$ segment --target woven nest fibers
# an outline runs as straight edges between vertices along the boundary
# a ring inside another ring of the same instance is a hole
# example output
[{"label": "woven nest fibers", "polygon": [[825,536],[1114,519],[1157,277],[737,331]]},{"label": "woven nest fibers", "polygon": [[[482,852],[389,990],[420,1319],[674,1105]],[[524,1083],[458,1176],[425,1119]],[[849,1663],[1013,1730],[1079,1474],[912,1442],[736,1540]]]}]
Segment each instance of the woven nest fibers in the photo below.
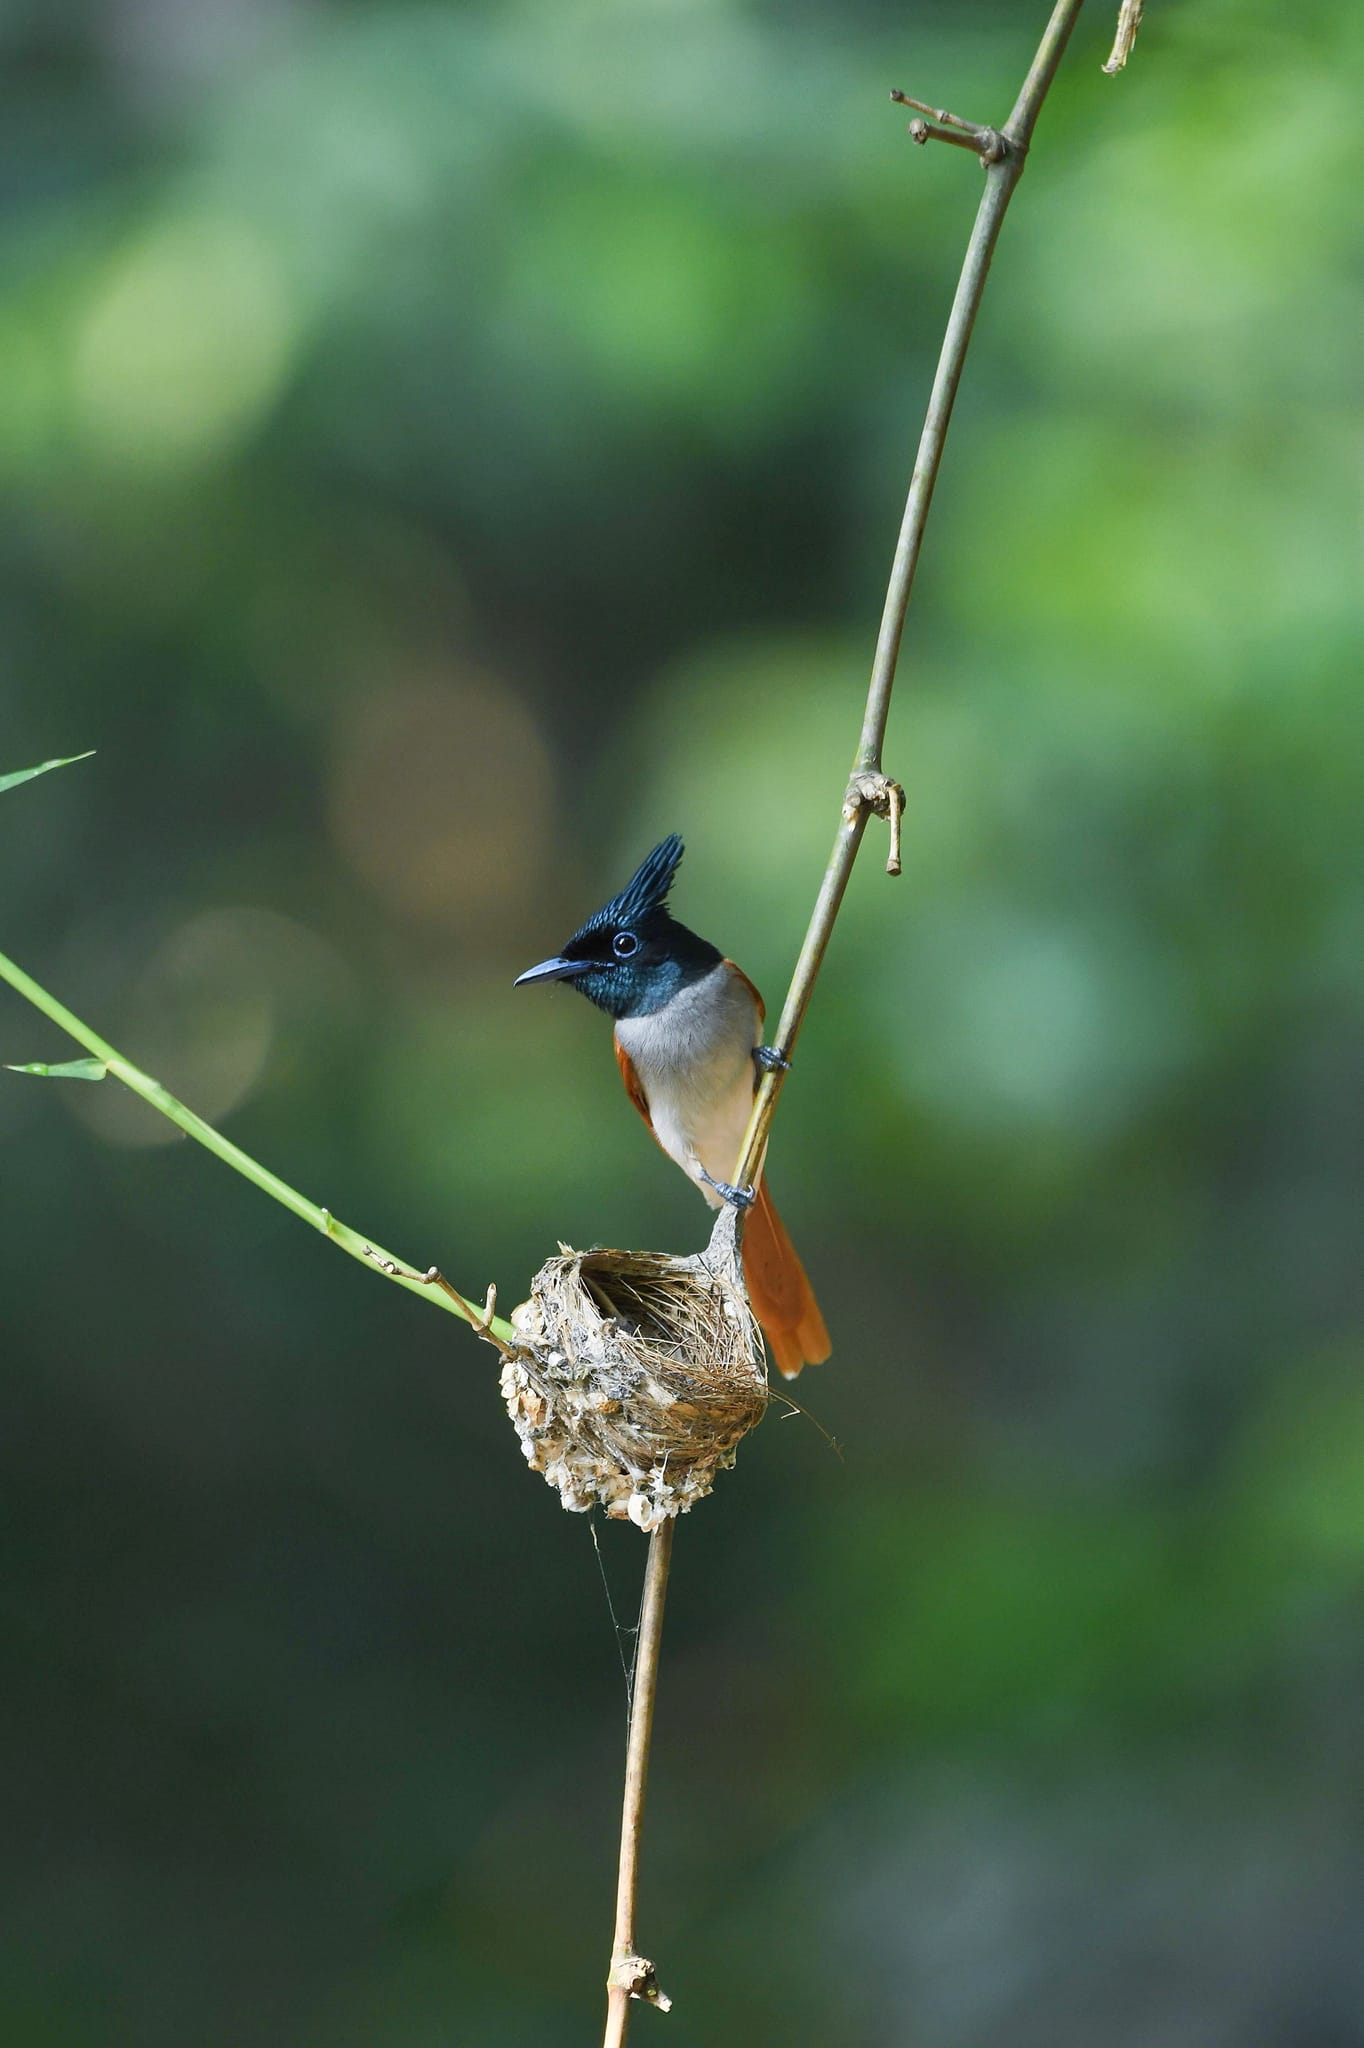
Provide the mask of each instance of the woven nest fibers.
[{"label": "woven nest fibers", "polygon": [[709,1493],[716,1473],[733,1465],[740,1438],[765,1414],[768,1396],[762,1348],[741,1281],[734,1213],[722,1211],[706,1253],[685,1260],[648,1252],[562,1250],[535,1275],[530,1298],[511,1317],[519,1346],[503,1365],[501,1389],[528,1463],[559,1491],[563,1508],[580,1513],[599,1503],[612,1518],[628,1519],[647,1532]]}]

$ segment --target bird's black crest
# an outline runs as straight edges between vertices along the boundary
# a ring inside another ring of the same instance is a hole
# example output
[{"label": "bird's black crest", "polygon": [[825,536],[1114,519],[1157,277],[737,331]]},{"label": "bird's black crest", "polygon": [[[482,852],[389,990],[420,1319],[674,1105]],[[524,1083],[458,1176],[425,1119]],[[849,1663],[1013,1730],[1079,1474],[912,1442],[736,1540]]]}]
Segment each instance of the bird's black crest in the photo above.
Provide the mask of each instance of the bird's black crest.
[{"label": "bird's black crest", "polygon": [[624,889],[592,919],[592,925],[634,926],[653,913],[663,910],[684,850],[682,839],[673,832],[651,851]]}]

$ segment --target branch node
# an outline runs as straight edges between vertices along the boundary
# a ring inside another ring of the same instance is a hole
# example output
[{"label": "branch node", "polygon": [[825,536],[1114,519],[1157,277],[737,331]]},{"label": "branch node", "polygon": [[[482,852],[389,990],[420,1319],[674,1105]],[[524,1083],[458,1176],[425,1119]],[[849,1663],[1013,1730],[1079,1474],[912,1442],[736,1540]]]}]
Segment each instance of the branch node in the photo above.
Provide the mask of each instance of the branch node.
[{"label": "branch node", "polygon": [[986,165],[1001,162],[1009,151],[1009,142],[1000,130],[967,121],[945,109],[935,108],[908,95],[897,88],[890,91],[892,102],[916,109],[920,117],[910,121],[908,133],[918,146],[934,140],[973,150]]},{"label": "branch node", "polygon": [[906,801],[904,787],[878,770],[856,770],[850,780],[843,808],[844,819],[851,826],[865,810],[887,819],[890,827],[890,842],[886,871],[889,876],[901,875],[901,823]]},{"label": "branch node", "polygon": [[658,1984],[655,1967],[652,1961],[639,1955],[631,1954],[614,1958],[607,1981],[608,1990],[623,1990],[629,1997],[654,2006],[663,2013],[671,2010],[672,2001]]},{"label": "branch node", "polygon": [[424,1274],[408,1270],[376,1251],[366,1243],[363,1253],[390,1277],[418,1285],[437,1287],[455,1302],[475,1335],[492,1344],[504,1359],[516,1355],[513,1347],[506,1344],[492,1329],[496,1309],[497,1291],[495,1284],[489,1284],[481,1311],[466,1298],[433,1265]]}]

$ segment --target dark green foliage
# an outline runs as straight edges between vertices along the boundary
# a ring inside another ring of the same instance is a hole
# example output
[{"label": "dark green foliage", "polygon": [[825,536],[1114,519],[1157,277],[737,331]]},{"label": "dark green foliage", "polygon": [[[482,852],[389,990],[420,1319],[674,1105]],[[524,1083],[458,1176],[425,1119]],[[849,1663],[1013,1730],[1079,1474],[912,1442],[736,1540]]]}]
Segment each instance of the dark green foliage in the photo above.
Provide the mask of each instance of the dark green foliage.
[{"label": "dark green foliage", "polygon": [[[1346,0],[1154,0],[1127,73],[1102,78],[1116,8],[1089,8],[1039,130],[984,301],[925,550],[886,764],[909,790],[901,882],[863,857],[783,1102],[770,1170],[835,1335],[834,1361],[795,1389],[822,1425],[770,1419],[676,1548],[640,1931],[674,2000],[671,2048],[1095,2048],[1315,2048],[1358,2040],[1364,1876],[1355,1815],[1364,1577],[1364,1404],[1359,1393],[1360,980],[1357,111],[1364,14]],[[510,989],[666,829],[687,838],[685,914],[779,1000],[835,823],[921,408],[980,177],[965,153],[912,147],[891,84],[984,120],[1007,111],[1046,5],[707,5],[33,5],[8,10],[0,322],[0,759],[34,761],[89,739],[99,762],[0,809],[0,945],[140,1065],[310,1196],[509,1305],[559,1238],[696,1249],[708,1215],[641,1132],[590,1006]],[[550,2048],[591,2039],[607,1956],[624,1697],[589,1535],[522,1466],[486,1348],[346,1261],[119,1087],[39,1091],[0,1074],[0,1494],[5,1510],[0,2042],[22,2048]],[[69,1043],[0,988],[0,1059],[68,1061]],[[605,1564],[627,1620],[643,1552],[634,1531],[604,1531]]]}]

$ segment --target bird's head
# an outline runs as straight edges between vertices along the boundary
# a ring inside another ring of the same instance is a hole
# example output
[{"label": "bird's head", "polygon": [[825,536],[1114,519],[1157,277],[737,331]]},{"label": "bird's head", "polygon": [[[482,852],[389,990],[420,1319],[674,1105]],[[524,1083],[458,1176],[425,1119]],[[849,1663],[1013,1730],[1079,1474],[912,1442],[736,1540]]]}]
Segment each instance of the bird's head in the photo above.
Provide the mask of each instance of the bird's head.
[{"label": "bird's head", "polygon": [[675,920],[667,908],[667,897],[684,851],[681,839],[672,833],[648,855],[624,889],[593,915],[567,942],[561,954],[545,961],[518,977],[516,985],[553,981],[569,981],[615,1019],[646,1015],[663,1008],[680,989],[709,971],[722,959],[719,951]]}]

